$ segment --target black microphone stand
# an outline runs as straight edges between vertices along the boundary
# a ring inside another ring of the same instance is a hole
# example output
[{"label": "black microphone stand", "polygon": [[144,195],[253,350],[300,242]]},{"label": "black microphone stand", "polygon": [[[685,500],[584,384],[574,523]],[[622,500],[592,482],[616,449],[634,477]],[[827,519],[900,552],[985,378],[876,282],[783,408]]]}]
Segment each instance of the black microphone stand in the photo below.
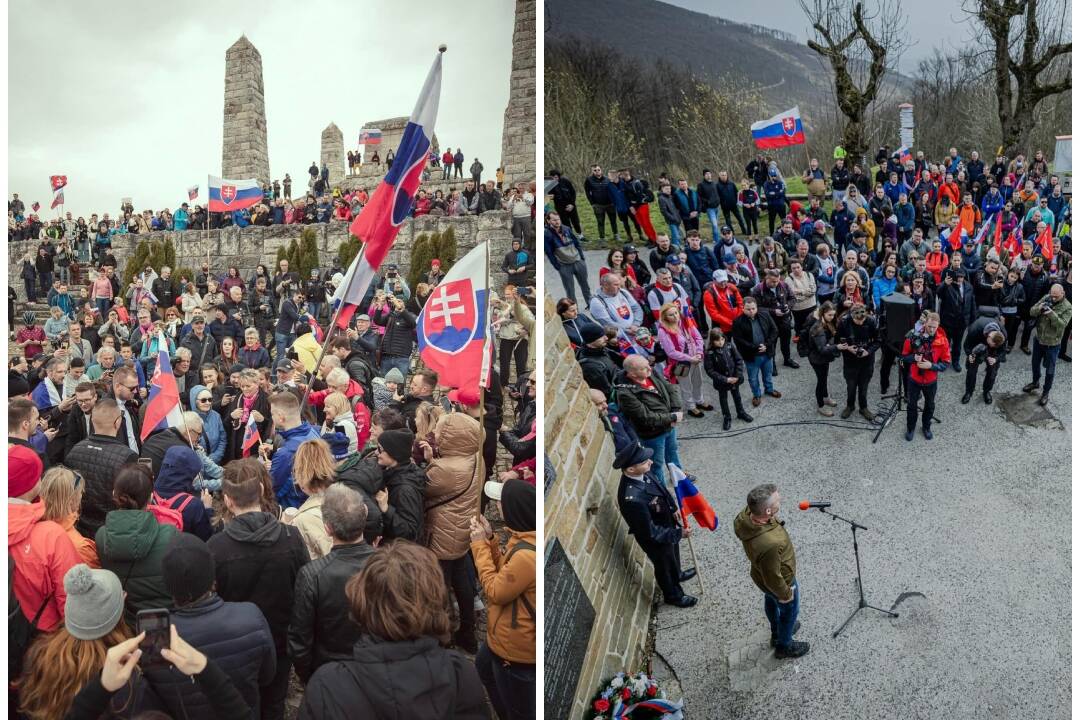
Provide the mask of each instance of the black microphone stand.
[{"label": "black microphone stand", "polygon": [[858,606],[832,635],[834,639],[840,634],[857,614],[861,610],[865,608],[878,611],[894,618],[898,618],[900,614],[871,605],[866,602],[864,594],[857,538],[857,529],[867,530],[869,529],[853,521],[835,514],[820,506],[819,511],[830,516],[835,520],[840,520],[848,524],[851,528],[857,572],[857,580],[859,592],[859,601]]}]

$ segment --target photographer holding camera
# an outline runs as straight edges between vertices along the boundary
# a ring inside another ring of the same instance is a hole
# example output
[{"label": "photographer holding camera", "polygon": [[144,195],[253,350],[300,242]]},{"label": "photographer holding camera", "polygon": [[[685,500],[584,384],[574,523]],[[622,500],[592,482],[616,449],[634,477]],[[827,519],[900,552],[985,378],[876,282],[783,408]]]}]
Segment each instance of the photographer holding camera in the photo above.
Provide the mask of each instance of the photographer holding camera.
[{"label": "photographer holding camera", "polygon": [[374,321],[385,328],[379,355],[379,372],[384,374],[392,368],[397,368],[405,378],[409,373],[409,363],[416,335],[417,316],[406,309],[404,300],[396,296],[392,296],[387,299],[390,309],[389,313],[377,312]]},{"label": "photographer holding camera", "polygon": [[983,399],[986,404],[992,404],[991,391],[995,382],[1000,362],[1004,360],[1007,351],[1005,341],[1004,319],[998,315],[998,309],[993,306],[981,306],[979,310],[979,316],[967,329],[963,347],[966,359],[965,393],[961,400],[961,404],[968,404],[974,392],[979,365],[985,363],[986,369],[983,385]]},{"label": "photographer holding camera", "polygon": [[902,351],[902,358],[908,367],[908,376],[906,380],[907,406],[907,430],[905,438],[908,442],[913,439],[919,412],[918,402],[921,396],[924,400],[922,415],[922,432],[927,441],[932,439],[931,423],[933,419],[937,386],[937,375],[948,368],[951,359],[949,343],[944,331],[940,326],[940,317],[937,313],[928,311],[923,314],[923,320],[916,324],[916,328],[907,334]]},{"label": "photographer holding camera", "polygon": [[1051,286],[1048,294],[1041,297],[1030,309],[1030,315],[1035,321],[1035,340],[1032,355],[1032,382],[1022,388],[1027,393],[1039,389],[1041,369],[1045,368],[1046,377],[1038,403],[1043,406],[1047,405],[1049,392],[1052,386],[1057,362],[1065,329],[1071,318],[1071,304],[1065,298],[1064,286],[1056,282]]},{"label": "photographer holding camera", "polygon": [[974,295],[971,286],[967,281],[967,274],[962,268],[950,267],[944,271],[942,284],[937,288],[941,324],[948,338],[953,370],[959,373],[963,338],[965,329],[974,321],[976,317]]},{"label": "photographer holding camera", "polygon": [[405,279],[401,277],[396,263],[388,265],[384,276],[376,286],[377,290],[383,291],[386,295],[395,297],[404,301],[408,301],[411,296],[411,291]]}]

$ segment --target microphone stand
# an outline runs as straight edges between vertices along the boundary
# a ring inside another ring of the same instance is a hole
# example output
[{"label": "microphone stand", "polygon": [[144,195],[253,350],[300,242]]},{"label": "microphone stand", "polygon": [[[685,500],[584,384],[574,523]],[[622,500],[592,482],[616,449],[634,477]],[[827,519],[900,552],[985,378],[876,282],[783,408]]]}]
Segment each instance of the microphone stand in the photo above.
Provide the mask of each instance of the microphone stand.
[{"label": "microphone stand", "polygon": [[900,614],[871,605],[866,602],[861,575],[861,566],[857,538],[857,529],[867,530],[869,529],[853,521],[837,515],[820,506],[819,511],[830,516],[835,520],[841,520],[851,527],[854,552],[856,563],[859,594],[859,602],[857,607],[837,630],[833,632],[832,637],[836,638],[846,627],[857,614],[861,610],[865,608],[877,611],[897,619]]}]

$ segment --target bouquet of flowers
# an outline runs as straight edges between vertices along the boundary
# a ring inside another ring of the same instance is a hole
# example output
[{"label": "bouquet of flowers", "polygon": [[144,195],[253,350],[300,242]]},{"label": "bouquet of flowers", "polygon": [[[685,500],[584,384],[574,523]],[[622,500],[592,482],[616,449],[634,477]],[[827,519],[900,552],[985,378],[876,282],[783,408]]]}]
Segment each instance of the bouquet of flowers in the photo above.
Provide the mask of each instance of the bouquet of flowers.
[{"label": "bouquet of flowers", "polygon": [[633,718],[637,720],[683,720],[682,701],[674,702],[667,699],[666,694],[658,685],[655,679],[643,672],[631,675],[625,672],[619,672],[608,682],[604,683],[592,701],[585,716],[586,720],[616,720]]}]

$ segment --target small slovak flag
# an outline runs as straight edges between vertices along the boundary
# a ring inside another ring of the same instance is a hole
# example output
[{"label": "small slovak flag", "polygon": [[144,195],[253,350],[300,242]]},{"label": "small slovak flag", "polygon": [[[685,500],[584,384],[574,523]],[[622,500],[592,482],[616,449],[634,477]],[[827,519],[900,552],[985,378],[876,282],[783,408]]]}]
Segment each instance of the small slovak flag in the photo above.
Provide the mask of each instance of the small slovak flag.
[{"label": "small slovak flag", "polygon": [[41,207],[39,202],[35,201],[31,206],[32,210],[36,213],[40,208]]},{"label": "small slovak flag", "polygon": [[196,185],[188,188],[187,192],[188,194],[189,201],[193,201],[198,197],[199,187],[200,186]]},{"label": "small slovak flag", "polygon": [[242,443],[242,454],[244,458],[249,455],[252,448],[258,446],[261,441],[261,436],[254,418],[253,413],[249,413],[248,421],[247,422]]},{"label": "small slovak flag", "polygon": [[59,205],[64,205],[64,196],[63,189],[58,189],[56,192],[53,200],[50,207],[54,209]]},{"label": "small slovak flag", "polygon": [[50,177],[51,187],[53,191],[57,191],[66,186],[67,182],[67,175],[54,175]]}]

